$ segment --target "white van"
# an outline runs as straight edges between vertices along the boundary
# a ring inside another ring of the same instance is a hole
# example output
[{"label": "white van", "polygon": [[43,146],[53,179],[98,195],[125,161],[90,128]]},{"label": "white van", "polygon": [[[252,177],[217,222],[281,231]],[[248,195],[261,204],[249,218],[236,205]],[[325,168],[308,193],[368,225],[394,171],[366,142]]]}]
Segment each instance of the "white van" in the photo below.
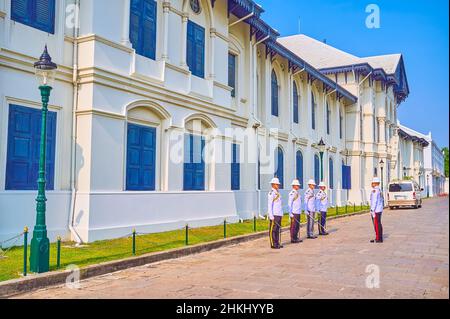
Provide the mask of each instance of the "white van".
[{"label": "white van", "polygon": [[421,192],[423,191],[415,181],[409,180],[403,180],[405,181],[390,182],[388,189],[388,205],[391,210],[396,208],[409,206],[416,209],[422,207],[422,201]]}]

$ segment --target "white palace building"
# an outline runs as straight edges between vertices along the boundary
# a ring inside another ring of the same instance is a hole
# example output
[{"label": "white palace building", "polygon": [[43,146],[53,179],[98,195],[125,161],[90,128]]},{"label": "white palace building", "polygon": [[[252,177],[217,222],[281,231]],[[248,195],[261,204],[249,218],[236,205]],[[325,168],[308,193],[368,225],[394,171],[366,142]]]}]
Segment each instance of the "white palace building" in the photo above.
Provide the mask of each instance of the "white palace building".
[{"label": "white palace building", "polygon": [[[303,189],[308,178],[323,179],[327,185],[332,205],[367,202],[372,176],[383,177],[384,186],[391,180],[405,177],[402,151],[408,149],[415,178],[423,185],[423,147],[432,142],[417,138],[411,148],[403,147],[396,110],[410,93],[402,54],[360,58],[303,35],[283,37],[262,19],[263,8],[249,0],[0,0],[0,241],[21,232],[24,226],[33,227],[35,220],[36,181],[39,145],[40,95],[32,64],[39,59],[45,45],[58,68],[49,106],[47,168],[47,225],[51,241],[59,235],[80,242],[86,242],[123,236],[135,228],[141,232],[155,232],[181,228],[187,223],[192,227],[222,223],[225,218],[230,222],[265,214],[270,180],[275,174],[282,180],[286,196],[293,178],[299,178]],[[319,143],[321,138],[325,144],[321,158]]]}]

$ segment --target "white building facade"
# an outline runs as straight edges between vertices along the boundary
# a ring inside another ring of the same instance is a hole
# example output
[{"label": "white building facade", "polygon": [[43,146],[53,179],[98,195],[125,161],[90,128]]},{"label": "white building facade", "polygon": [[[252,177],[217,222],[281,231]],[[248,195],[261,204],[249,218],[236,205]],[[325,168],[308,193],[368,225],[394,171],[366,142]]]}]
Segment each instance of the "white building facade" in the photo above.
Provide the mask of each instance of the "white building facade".
[{"label": "white building facade", "polygon": [[[42,7],[37,15],[34,1],[0,0],[0,241],[34,225],[36,186],[34,174],[39,145],[36,132],[39,119],[40,99],[32,68],[46,44],[58,70],[49,105],[50,110],[47,163],[47,225],[51,241],[60,235],[73,240],[85,242],[122,236],[134,228],[141,232],[154,232],[180,228],[188,223],[191,227],[220,224],[225,219],[230,222],[265,214],[270,179],[276,174],[283,182],[283,195],[287,194],[292,179],[299,178],[304,190],[307,179],[324,180],[327,184],[332,205],[367,202],[372,176],[382,176],[385,183],[402,175],[396,110],[409,93],[402,55],[361,59],[345,53],[335,55],[336,49],[304,36],[280,39],[278,32],[262,20],[263,9],[250,0],[51,0],[39,2]],[[318,143],[322,139],[327,146],[323,153],[319,152]],[[383,175],[380,162],[383,158],[385,164]],[[329,62],[317,61],[316,56]]]}]

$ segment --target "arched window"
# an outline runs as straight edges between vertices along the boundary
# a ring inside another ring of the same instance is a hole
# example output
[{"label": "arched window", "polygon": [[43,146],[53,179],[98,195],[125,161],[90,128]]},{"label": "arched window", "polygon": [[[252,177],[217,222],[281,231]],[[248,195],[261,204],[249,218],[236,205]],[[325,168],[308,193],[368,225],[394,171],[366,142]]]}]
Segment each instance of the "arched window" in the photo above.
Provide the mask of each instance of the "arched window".
[{"label": "arched window", "polygon": [[201,191],[205,190],[205,163],[203,155],[205,146],[205,140],[204,136],[191,134],[185,134],[184,143],[184,172],[183,189],[186,191]]},{"label": "arched window", "polygon": [[300,182],[302,188],[303,186],[304,179],[303,176],[303,155],[301,151],[297,151],[296,156],[296,177]]},{"label": "arched window", "polygon": [[271,80],[271,112],[273,116],[278,116],[279,114],[279,106],[278,108],[279,100],[279,95],[278,82],[276,74],[274,70],[272,71]]},{"label": "arched window", "polygon": [[275,161],[276,165],[276,168],[275,177],[278,177],[280,181],[281,185],[280,184],[280,189],[283,189],[284,181],[284,154],[282,149],[280,148],[282,147],[278,147],[275,155],[276,157]]},{"label": "arched window", "polygon": [[329,159],[329,187],[330,189],[334,189],[334,168],[333,159],[331,156]]},{"label": "arched window", "polygon": [[314,179],[317,186],[319,185],[320,181],[320,160],[318,155],[316,153],[314,156]]},{"label": "arched window", "polygon": [[330,132],[330,124],[331,114],[331,110],[327,101],[326,106],[326,127],[327,133],[329,136]]},{"label": "arched window", "polygon": [[315,130],[316,126],[316,104],[315,97],[313,92],[311,92],[311,117],[312,123],[311,121],[312,129]]},{"label": "arched window", "polygon": [[293,84],[293,122],[295,123],[299,123],[299,99],[297,86],[295,82]]}]

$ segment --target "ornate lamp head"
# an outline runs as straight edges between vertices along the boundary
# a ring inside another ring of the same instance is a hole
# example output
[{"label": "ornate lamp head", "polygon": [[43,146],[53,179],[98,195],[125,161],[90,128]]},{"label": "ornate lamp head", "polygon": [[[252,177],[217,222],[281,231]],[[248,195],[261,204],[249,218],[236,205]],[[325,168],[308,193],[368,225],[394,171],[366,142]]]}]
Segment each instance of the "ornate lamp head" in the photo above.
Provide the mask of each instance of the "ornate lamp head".
[{"label": "ornate lamp head", "polygon": [[44,50],[38,61],[34,63],[35,73],[40,85],[48,86],[53,83],[54,77],[56,72],[57,66],[56,64],[52,62],[51,56],[49,55],[46,44]]},{"label": "ornate lamp head", "polygon": [[320,142],[317,145],[317,146],[319,150],[319,151],[323,153],[326,149],[326,144],[324,142],[322,138],[321,138]]}]

